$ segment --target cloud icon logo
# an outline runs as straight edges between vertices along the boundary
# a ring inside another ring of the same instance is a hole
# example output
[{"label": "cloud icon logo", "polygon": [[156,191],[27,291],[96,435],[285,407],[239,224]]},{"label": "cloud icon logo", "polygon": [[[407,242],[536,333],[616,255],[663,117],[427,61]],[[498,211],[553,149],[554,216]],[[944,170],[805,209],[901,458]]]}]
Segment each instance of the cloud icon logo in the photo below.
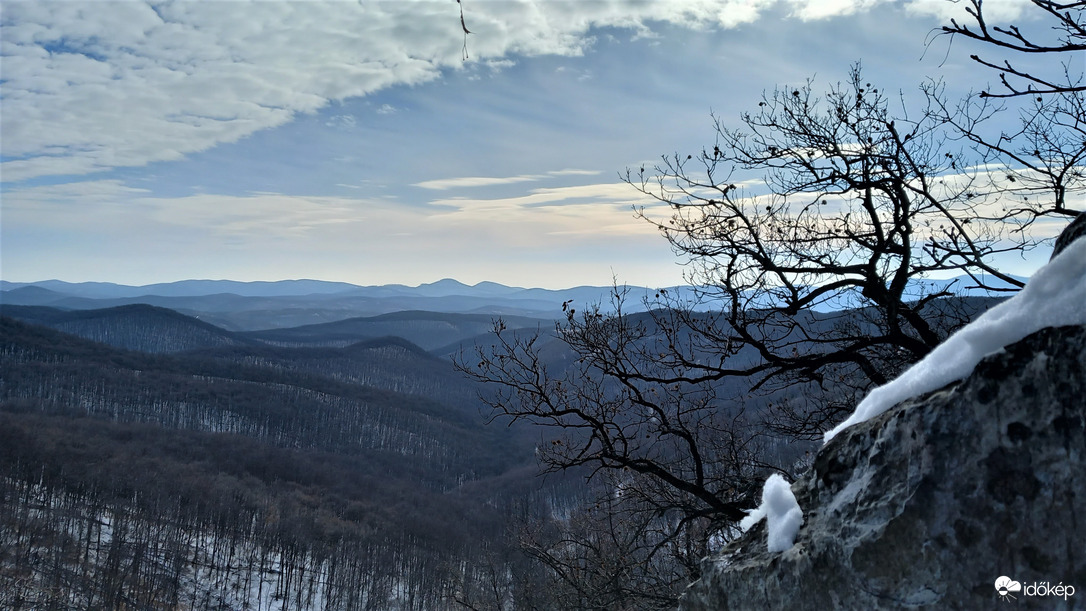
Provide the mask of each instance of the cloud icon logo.
[{"label": "cloud icon logo", "polygon": [[1017,598],[1011,594],[1021,592],[1022,588],[1021,583],[1006,576],[1000,576],[995,582],[994,586],[1000,598],[1006,601]]}]

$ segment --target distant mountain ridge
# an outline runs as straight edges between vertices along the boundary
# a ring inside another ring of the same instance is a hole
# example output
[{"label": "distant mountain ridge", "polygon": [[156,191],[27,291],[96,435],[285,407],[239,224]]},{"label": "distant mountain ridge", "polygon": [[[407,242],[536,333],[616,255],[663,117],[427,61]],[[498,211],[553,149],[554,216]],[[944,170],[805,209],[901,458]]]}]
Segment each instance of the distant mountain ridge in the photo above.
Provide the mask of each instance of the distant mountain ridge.
[{"label": "distant mountain ridge", "polygon": [[[74,283],[57,280],[26,282],[12,282],[0,279],[0,292],[7,293],[31,287],[70,297],[79,297],[91,299],[118,299],[149,296],[172,297],[202,297],[227,294],[245,297],[266,297],[341,296],[366,296],[376,298],[398,296],[421,297],[453,297],[545,298],[568,294],[580,296],[587,293],[606,296],[612,291],[612,286],[594,286],[584,285],[560,289],[526,288],[485,281],[470,285],[448,277],[434,282],[411,286],[400,284],[372,285],[358,285],[341,282],[306,279],[270,281],[192,280],[142,285],[127,285],[103,282],[84,282]],[[944,280],[923,280],[925,284],[944,285],[959,280],[963,285],[973,283],[967,276]],[[630,290],[636,293],[656,292],[657,288],[630,286]],[[692,286],[671,286],[666,290],[685,292],[693,290]],[[1027,277],[1011,276],[1023,282]],[[46,294],[37,289],[36,294]]]},{"label": "distant mountain ridge", "polygon": [[486,281],[471,285],[447,278],[413,287],[401,284],[374,285],[368,286],[340,282],[306,279],[271,281],[202,280],[196,279],[144,285],[127,285],[103,282],[82,282],[76,283],[54,280],[27,282],[13,282],[0,280],[0,290],[9,291],[27,287],[36,287],[72,296],[96,299],[128,298],[151,295],[169,297],[188,297],[218,294],[231,294],[247,297],[274,297],[343,294],[381,296],[406,295],[435,297],[457,295],[508,296],[524,290],[550,290],[513,287]]},{"label": "distant mountain ridge", "polygon": [[[171,309],[233,331],[249,331],[295,327],[407,311],[512,316],[552,319],[561,315],[563,302],[584,304],[607,301],[613,288],[584,286],[558,290],[551,289],[511,287],[491,282],[480,282],[473,287],[449,278],[413,287],[397,284],[370,286],[312,280],[289,280],[274,282],[241,282],[221,280],[195,280],[140,286],[130,286],[105,283],[69,283],[55,280],[27,283],[0,281],[0,304],[7,306],[43,306],[71,310],[100,309],[140,303]],[[630,290],[631,304],[655,293],[653,289],[633,286]]]},{"label": "distant mountain ridge", "polygon": [[[137,304],[146,304],[174,310],[231,331],[252,331],[290,328],[407,311],[525,317],[551,320],[561,317],[566,302],[579,309],[598,303],[609,304],[614,288],[609,286],[580,286],[563,289],[524,288],[486,282],[468,285],[452,278],[412,287],[398,284],[366,286],[316,280],[287,280],[271,282],[243,282],[224,280],[187,280],[179,282],[134,286],[97,282],[71,283],[55,280],[21,283],[0,280],[0,306],[46,306],[68,310],[90,310]],[[625,312],[645,311],[645,303],[657,296],[657,288],[631,286],[622,288],[626,291]],[[916,283],[928,290],[939,290],[957,282],[960,294],[985,296],[985,292],[968,288],[975,283],[967,277],[946,280],[921,280]],[[670,299],[693,300],[698,292],[694,286],[665,287]],[[835,310],[851,307],[847,291],[822,309]]]},{"label": "distant mountain ridge", "polygon": [[[578,295],[586,293],[605,296],[612,290],[611,286],[578,286],[560,289],[526,288],[485,281],[471,285],[449,278],[413,286],[399,284],[373,285],[367,286],[338,282],[305,279],[272,281],[191,280],[135,286],[101,282],[87,282],[73,283],[57,280],[49,280],[30,282],[12,282],[0,279],[0,292],[9,293],[34,287],[69,297],[78,297],[90,299],[121,299],[150,296],[167,297],[201,297],[227,294],[245,297],[292,297],[323,296],[384,298],[389,297],[487,297],[537,299],[569,294]],[[655,293],[656,288],[630,287],[634,291]],[[681,290],[685,287],[665,287],[669,290]]]},{"label": "distant mountain ridge", "polygon": [[242,296],[259,297],[292,296],[315,294],[328,294],[360,288],[347,283],[312,280],[255,281],[251,282],[224,280],[194,280],[144,285],[126,285],[102,282],[89,282],[73,283],[57,280],[49,280],[26,283],[17,283],[0,280],[0,289],[5,291],[32,286],[72,296],[96,299],[106,299],[136,297],[150,295],[173,297],[192,296],[202,296],[228,293]]}]

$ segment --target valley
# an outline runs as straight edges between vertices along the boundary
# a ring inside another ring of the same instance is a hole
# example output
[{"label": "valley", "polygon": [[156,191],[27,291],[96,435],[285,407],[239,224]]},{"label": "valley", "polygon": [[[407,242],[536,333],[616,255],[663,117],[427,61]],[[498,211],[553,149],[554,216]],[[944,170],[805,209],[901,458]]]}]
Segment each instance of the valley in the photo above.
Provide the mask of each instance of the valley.
[{"label": "valley", "polygon": [[[193,289],[182,284],[158,299],[133,298],[114,288],[85,287],[50,305],[22,303],[49,287],[8,287],[0,304],[0,585],[1,607],[268,609],[545,609],[580,593],[561,590],[574,578],[607,589],[611,577],[556,568],[564,536],[592,542],[600,527],[591,520],[625,483],[606,476],[587,483],[588,467],[541,474],[540,448],[569,441],[568,432],[494,416],[484,400],[494,389],[469,379],[452,364],[492,345],[496,319],[520,342],[534,337],[546,367],[555,372],[577,369],[577,360],[554,332],[564,304],[581,307],[576,289],[545,316],[529,316],[501,299],[510,290],[482,286],[495,313],[404,310],[283,327],[231,329],[208,321],[253,315],[209,305],[265,300],[263,314],[250,320],[291,320],[299,299],[323,300],[327,295],[175,295]],[[741,380],[714,384],[726,417],[762,419],[802,398],[793,390],[753,394]],[[761,438],[758,452],[765,463],[800,469],[806,445]],[[643,567],[660,576],[662,592],[682,590],[686,573],[648,554]],[[858,313],[800,313],[807,333],[866,318]],[[650,347],[664,319],[636,306],[625,320],[645,330],[644,347]],[[932,306],[980,312],[995,301],[972,297]],[[621,526],[615,537],[654,531],[669,520],[662,514],[644,524]],[[156,304],[176,299],[202,304],[200,314],[186,313]],[[642,554],[619,547],[598,554]],[[739,353],[737,362],[750,362],[756,355]]]},{"label": "valley", "polygon": [[[0,465],[3,535],[0,556],[0,605],[5,608],[64,607],[366,609],[441,609],[514,583],[507,569],[517,563],[509,538],[515,515],[542,515],[577,496],[576,481],[538,478],[532,450],[539,436],[525,427],[488,426],[473,386],[442,359],[402,337],[442,346],[481,335],[490,322],[480,315],[411,314],[260,333],[236,333],[158,306],[135,304],[95,310],[3,305],[0,310]],[[522,319],[537,326],[547,321]]]}]

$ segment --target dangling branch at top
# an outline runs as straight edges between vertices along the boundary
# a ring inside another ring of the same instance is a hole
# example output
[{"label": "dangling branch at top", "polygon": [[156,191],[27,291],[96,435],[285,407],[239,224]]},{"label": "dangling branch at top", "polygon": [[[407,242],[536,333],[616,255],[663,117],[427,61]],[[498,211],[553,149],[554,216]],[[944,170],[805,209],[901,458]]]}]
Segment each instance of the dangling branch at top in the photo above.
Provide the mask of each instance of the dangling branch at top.
[{"label": "dangling branch at top", "polygon": [[464,40],[462,50],[462,61],[466,61],[469,57],[467,46],[467,35],[473,33],[466,27],[461,0],[456,0],[460,8],[460,19],[464,35]]}]

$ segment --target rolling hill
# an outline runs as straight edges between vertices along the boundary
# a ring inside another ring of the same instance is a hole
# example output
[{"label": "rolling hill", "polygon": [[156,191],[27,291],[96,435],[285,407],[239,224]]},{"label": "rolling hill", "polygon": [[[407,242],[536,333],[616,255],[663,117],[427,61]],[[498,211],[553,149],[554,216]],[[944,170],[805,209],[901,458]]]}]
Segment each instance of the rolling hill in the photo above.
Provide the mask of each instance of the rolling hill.
[{"label": "rolling hill", "polygon": [[120,348],[151,353],[170,353],[215,346],[250,345],[257,342],[170,309],[144,304],[133,304],[94,310],[65,310],[42,306],[0,306],[0,313],[28,323],[46,326],[67,333]]},{"label": "rolling hill", "polygon": [[22,595],[62,579],[66,585],[52,590],[69,607],[147,606],[167,602],[194,608],[237,608],[272,593],[303,608],[386,609],[406,590],[429,608],[447,608],[451,583],[470,588],[487,567],[491,553],[505,545],[509,516],[542,492],[534,477],[533,440],[508,427],[486,427],[463,378],[454,377],[450,364],[397,337],[371,340],[343,348],[286,348],[219,341],[232,338],[188,318],[146,307],[94,313],[24,310],[21,314],[59,325],[89,321],[127,337],[134,323],[204,333],[210,346],[181,353],[159,354],[117,348],[4,316],[0,317],[0,497],[8,500],[0,506],[0,591]]}]

